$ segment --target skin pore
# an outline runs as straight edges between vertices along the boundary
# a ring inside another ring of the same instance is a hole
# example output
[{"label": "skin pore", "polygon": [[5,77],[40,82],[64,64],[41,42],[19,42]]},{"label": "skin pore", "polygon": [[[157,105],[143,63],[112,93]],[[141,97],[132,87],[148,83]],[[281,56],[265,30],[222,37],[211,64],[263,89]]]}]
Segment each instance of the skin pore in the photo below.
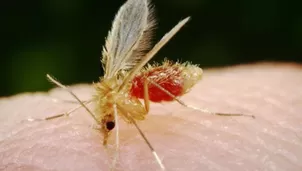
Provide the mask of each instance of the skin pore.
[{"label": "skin pore", "polygon": [[[175,102],[158,104],[152,102],[147,119],[138,123],[152,144],[168,170],[187,171],[205,171],[262,170],[286,170],[297,171],[302,168],[302,109],[302,66],[295,64],[264,63],[264,64],[245,65],[218,69],[205,70],[202,80],[187,94],[180,98],[186,103],[201,108],[206,108],[214,112],[241,113],[255,115],[255,119],[247,117],[234,117],[212,116],[183,107]],[[45,93],[26,93],[0,99],[0,170],[37,170],[42,171],[50,170],[79,171],[83,170],[98,171],[108,171],[114,150],[114,133],[110,136],[107,150],[102,146],[102,134],[93,128],[94,121],[84,109],[79,109],[69,117],[63,117],[50,121],[30,122],[24,121],[29,118],[42,118],[67,111],[78,105],[63,100],[72,100],[71,96],[65,91],[57,88]],[[120,120],[120,152],[116,170],[144,170],[149,171],[160,170],[147,146],[138,133],[134,126]],[[92,85],[77,85],[70,88],[83,100],[89,100],[93,92]],[[88,106],[93,110],[93,105]],[[54,101],[54,98],[62,100]]]}]

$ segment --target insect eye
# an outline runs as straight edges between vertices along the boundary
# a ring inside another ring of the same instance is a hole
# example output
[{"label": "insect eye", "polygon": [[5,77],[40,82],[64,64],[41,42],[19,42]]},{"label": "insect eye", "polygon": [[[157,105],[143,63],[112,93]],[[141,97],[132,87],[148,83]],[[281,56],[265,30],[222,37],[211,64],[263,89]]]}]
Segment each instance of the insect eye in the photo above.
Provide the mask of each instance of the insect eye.
[{"label": "insect eye", "polygon": [[106,128],[110,131],[115,127],[115,123],[111,121],[107,122],[106,123]]}]

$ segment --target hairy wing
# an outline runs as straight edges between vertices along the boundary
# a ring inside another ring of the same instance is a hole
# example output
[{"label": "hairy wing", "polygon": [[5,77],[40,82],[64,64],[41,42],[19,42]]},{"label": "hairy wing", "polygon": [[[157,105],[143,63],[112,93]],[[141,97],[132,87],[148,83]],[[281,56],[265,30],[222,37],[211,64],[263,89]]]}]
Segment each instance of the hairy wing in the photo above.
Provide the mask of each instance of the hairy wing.
[{"label": "hairy wing", "polygon": [[105,47],[103,47],[102,60],[101,59],[105,73],[105,78],[109,78],[115,75],[118,71],[123,70],[128,70],[132,68],[146,53],[150,47],[150,38],[151,40],[153,26],[155,25],[155,21],[152,15],[152,10],[149,6],[148,0],[128,0],[120,9],[116,15],[113,23],[112,28],[109,32],[106,40]]},{"label": "hairy wing", "polygon": [[167,33],[162,38],[140,61],[130,72],[127,76],[123,81],[123,84],[120,86],[118,91],[121,91],[126,87],[127,83],[131,81],[137,73],[138,72],[139,72],[148,61],[162,48],[175,34],[189,21],[190,17],[188,17],[182,20]]}]

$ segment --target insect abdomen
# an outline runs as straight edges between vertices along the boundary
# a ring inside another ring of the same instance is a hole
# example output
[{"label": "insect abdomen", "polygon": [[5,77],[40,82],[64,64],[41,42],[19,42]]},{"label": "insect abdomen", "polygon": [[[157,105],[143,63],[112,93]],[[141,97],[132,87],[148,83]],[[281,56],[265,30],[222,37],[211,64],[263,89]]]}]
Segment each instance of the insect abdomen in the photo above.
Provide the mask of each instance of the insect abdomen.
[{"label": "insect abdomen", "polygon": [[145,71],[135,77],[132,82],[132,86],[130,90],[130,94],[135,97],[143,99],[144,97],[144,82],[147,79],[152,81],[148,82],[149,100],[154,102],[169,101],[173,101],[174,99],[173,97],[162,90],[157,86],[151,83],[154,82],[172,94],[177,97],[182,95],[189,91],[190,88],[194,85],[201,79],[202,71],[199,67],[193,65],[185,64],[172,64],[166,61],[163,65],[154,67],[149,66]]}]

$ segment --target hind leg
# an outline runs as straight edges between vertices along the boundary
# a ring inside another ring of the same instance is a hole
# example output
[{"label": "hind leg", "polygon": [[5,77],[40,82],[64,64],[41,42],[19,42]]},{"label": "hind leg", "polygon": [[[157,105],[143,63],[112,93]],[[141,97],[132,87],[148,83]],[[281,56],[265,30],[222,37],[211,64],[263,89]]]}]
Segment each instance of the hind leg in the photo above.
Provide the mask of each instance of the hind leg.
[{"label": "hind leg", "polygon": [[207,109],[204,109],[200,108],[190,105],[187,104],[181,100],[177,97],[175,96],[167,90],[155,82],[151,81],[153,80],[148,79],[149,82],[153,84],[153,85],[157,87],[168,95],[170,96],[177,102],[181,105],[188,108],[200,111],[200,112],[214,115],[223,116],[242,116],[255,118],[255,116],[253,115],[231,113],[218,113],[212,112]]},{"label": "hind leg", "polygon": [[143,87],[144,85],[144,102],[145,108],[148,114],[150,107],[150,103],[149,94],[149,90],[148,83],[149,83],[148,79],[145,79],[144,83]]}]

